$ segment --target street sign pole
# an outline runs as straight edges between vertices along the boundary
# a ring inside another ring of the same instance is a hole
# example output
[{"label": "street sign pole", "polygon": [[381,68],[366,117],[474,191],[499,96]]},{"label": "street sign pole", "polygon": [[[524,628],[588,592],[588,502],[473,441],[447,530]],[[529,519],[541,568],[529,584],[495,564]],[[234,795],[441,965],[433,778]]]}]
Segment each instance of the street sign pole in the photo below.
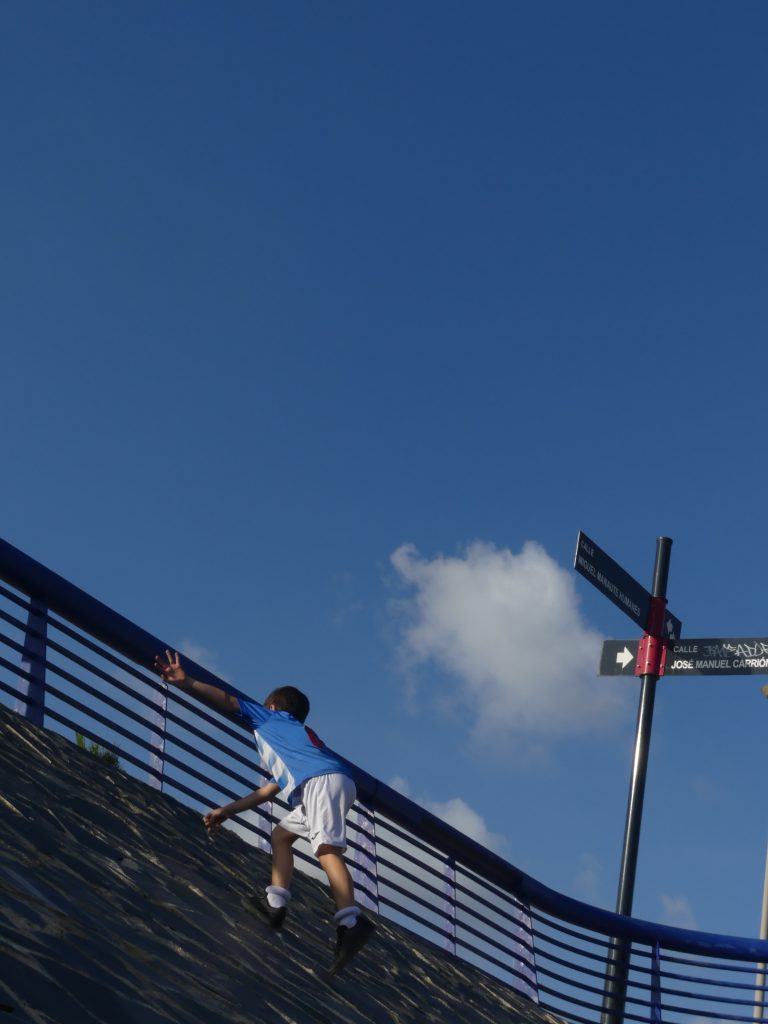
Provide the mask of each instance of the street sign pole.
[{"label": "street sign pole", "polygon": [[[632,909],[640,831],[656,686],[659,675],[658,671],[650,671],[643,674],[636,737],[634,759],[630,788],[616,912],[623,915],[631,915]],[[658,599],[658,603],[666,602],[666,595],[672,540],[661,536],[657,541],[652,597]]]},{"label": "street sign pole", "polygon": [[[574,568],[639,625],[646,633],[634,652],[622,643],[623,650],[613,650],[613,663],[604,648],[600,672],[606,665],[606,674],[623,674],[636,655],[636,672],[642,679],[633,764],[627,810],[617,906],[617,913],[631,916],[656,683],[662,672],[668,645],[680,637],[682,624],[665,606],[672,540],[665,537],[658,537],[652,591],[646,590],[590,538],[580,531],[577,540]],[[625,1008],[631,945],[623,939],[612,939],[603,997],[601,1024],[622,1024]]]},{"label": "street sign pole", "polygon": [[[642,815],[656,686],[659,676],[659,659],[651,657],[646,662],[647,671],[643,672],[637,722],[633,764],[628,801],[616,912],[627,916],[631,915],[632,909]],[[615,940],[610,954],[603,1001],[602,1024],[620,1024],[624,1016],[631,945],[624,940]],[[653,582],[651,618],[647,628],[646,638],[652,648],[660,636],[662,615],[654,612],[665,607],[672,539],[660,536],[657,541]]]}]

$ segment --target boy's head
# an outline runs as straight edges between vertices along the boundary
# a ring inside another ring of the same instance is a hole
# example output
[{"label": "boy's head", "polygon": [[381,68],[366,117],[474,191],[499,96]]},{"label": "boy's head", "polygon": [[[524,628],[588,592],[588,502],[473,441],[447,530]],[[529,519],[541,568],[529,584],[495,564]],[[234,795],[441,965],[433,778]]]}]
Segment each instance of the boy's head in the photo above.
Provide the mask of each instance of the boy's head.
[{"label": "boy's head", "polygon": [[286,711],[299,721],[304,722],[309,714],[310,706],[308,697],[294,686],[283,686],[272,691],[265,699],[264,705],[279,711]]}]

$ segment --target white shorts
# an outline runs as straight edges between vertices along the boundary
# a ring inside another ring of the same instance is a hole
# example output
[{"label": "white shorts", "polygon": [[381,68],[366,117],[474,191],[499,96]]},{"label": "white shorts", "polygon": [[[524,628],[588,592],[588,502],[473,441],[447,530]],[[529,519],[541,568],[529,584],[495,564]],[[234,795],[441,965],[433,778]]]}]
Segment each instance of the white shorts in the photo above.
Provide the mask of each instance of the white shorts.
[{"label": "white shorts", "polygon": [[301,787],[299,801],[288,814],[277,824],[287,831],[309,840],[312,850],[316,854],[319,847],[326,845],[346,849],[346,816],[356,797],[356,788],[352,779],[340,773],[333,773],[310,778]]}]

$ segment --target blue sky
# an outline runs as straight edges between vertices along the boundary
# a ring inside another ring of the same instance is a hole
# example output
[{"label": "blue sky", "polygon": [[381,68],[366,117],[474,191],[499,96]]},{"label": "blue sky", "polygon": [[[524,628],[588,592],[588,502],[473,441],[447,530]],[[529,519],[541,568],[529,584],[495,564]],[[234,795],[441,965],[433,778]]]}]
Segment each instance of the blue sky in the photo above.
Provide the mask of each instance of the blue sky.
[{"label": "blue sky", "polygon": [[[638,693],[637,681],[596,677],[601,638],[638,637],[637,627],[571,569],[580,528],[648,587],[658,534],[673,537],[669,600],[688,637],[767,635],[764,429],[768,145],[764,111],[768,10],[763,3],[569,3],[209,4],[169,0],[163,4],[3,4],[0,8],[0,100],[3,127],[0,228],[3,499],[0,536],[258,697],[278,682],[293,682],[310,692],[316,730],[355,762],[490,841],[515,864],[562,892],[608,907],[614,906]],[[636,915],[730,934],[757,934],[768,821],[764,782],[768,711],[757,677],[662,680],[658,691],[635,901]]]}]

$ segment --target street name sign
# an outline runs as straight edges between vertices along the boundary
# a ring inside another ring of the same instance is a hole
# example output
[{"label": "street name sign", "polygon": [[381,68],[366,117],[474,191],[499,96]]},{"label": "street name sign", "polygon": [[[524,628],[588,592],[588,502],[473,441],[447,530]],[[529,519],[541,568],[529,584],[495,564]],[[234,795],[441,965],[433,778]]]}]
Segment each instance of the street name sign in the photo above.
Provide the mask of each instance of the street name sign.
[{"label": "street name sign", "polygon": [[[710,638],[677,640],[669,643],[661,675],[738,675],[757,674],[768,675],[768,637],[748,637],[744,638]],[[603,645],[599,672],[600,676],[635,675],[639,640],[607,640]]]},{"label": "street name sign", "polygon": [[[639,625],[643,630],[647,629],[652,597],[649,592],[585,534],[581,530],[578,536],[574,568],[600,590],[618,607]],[[672,613],[665,611],[663,629],[664,639],[676,639],[680,637],[682,624]]]}]

